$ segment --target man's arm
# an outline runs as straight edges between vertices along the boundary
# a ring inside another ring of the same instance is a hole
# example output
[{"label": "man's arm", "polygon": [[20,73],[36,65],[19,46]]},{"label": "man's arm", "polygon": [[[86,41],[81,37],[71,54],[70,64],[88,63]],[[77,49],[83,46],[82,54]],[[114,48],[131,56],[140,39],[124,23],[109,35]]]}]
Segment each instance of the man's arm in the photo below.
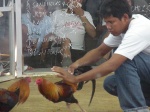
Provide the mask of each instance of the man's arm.
[{"label": "man's arm", "polygon": [[58,72],[60,74],[57,74],[57,76],[63,78],[63,80],[69,81],[69,82],[73,83],[77,83],[83,81],[87,81],[93,79],[99,78],[109,74],[110,73],[114,71],[122,64],[127,60],[127,58],[123,56],[118,54],[114,54],[109,60],[98,66],[87,72],[77,76],[71,75],[69,74],[71,73],[69,73],[62,68],[58,67],[54,67],[53,66],[52,71]]},{"label": "man's arm", "polygon": [[74,13],[79,16],[82,22],[84,27],[85,27],[86,32],[93,38],[97,37],[96,36],[96,30],[94,26],[90,23],[86,17],[85,15],[84,17],[84,10],[80,7],[74,7],[73,10]]},{"label": "man's arm", "polygon": [[96,36],[96,30],[94,26],[90,23],[86,17],[87,16],[80,16],[81,22],[82,20],[83,26],[84,26],[87,33],[87,34],[93,38],[97,37]]},{"label": "man's arm", "polygon": [[90,71],[78,76],[79,77],[76,77],[75,81],[78,82],[88,80],[99,78],[107,75],[112,72],[113,72],[122,64],[127,60],[127,58],[123,56],[118,54],[114,54],[110,59],[102,64],[91,70]]},{"label": "man's arm", "polygon": [[24,24],[22,24],[22,45],[23,49],[26,49],[27,43],[26,43],[28,40],[28,34],[27,36],[28,32],[28,29],[26,25]]}]

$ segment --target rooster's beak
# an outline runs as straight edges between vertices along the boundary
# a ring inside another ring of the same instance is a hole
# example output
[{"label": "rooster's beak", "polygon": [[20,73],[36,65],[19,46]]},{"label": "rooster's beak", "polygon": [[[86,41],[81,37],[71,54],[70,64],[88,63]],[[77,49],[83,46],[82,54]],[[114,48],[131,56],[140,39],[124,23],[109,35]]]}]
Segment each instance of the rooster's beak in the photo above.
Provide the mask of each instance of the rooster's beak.
[{"label": "rooster's beak", "polygon": [[3,14],[0,10],[0,17],[4,16],[3,15]]}]

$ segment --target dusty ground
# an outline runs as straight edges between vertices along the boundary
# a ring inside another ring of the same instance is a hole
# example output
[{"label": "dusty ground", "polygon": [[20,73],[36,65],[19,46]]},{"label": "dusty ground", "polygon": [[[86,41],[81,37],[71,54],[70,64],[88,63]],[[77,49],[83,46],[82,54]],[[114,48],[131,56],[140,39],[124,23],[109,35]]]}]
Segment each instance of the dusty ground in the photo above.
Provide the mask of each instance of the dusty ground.
[{"label": "dusty ground", "polygon": [[[88,106],[91,94],[91,82],[88,83],[84,85],[84,87],[81,91],[77,91],[75,94],[75,96],[78,100],[81,106],[88,112],[122,112],[119,105],[117,97],[112,96],[107,93],[103,90],[102,84],[105,77],[104,78],[98,79],[97,78],[97,82],[96,91],[93,100],[90,106]],[[16,106],[11,112],[68,112],[66,106],[65,102],[62,102],[55,104],[47,100],[40,94],[34,81],[35,81],[35,77],[32,78],[32,83],[30,84],[31,92],[30,90],[30,95],[26,102],[24,104]],[[16,80],[12,80],[6,82],[0,83],[0,88],[7,88],[10,84],[14,82]],[[61,79],[51,76],[47,76],[45,77],[53,82],[54,82]],[[74,111],[75,112],[80,112],[80,109],[74,104],[71,105],[71,106]]]}]

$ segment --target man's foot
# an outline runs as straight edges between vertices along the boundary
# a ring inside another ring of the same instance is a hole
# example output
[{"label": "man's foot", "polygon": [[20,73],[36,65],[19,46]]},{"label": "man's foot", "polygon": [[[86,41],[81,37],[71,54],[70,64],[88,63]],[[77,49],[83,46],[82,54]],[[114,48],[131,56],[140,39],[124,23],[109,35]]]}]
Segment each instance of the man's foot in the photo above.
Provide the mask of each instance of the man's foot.
[{"label": "man's foot", "polygon": [[25,65],[24,67],[24,71],[31,70],[35,69],[29,66]]}]

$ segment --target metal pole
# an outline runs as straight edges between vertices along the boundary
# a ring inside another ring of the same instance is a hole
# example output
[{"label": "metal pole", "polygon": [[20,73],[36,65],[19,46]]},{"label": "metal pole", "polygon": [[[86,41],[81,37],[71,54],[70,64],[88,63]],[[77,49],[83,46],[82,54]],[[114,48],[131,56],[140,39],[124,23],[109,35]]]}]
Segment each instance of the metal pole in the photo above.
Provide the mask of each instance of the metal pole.
[{"label": "metal pole", "polygon": [[12,3],[10,7],[12,7],[12,9],[9,13],[9,42],[10,56],[10,66],[11,64],[10,69],[10,73],[15,76],[15,49],[14,51],[15,47],[15,38],[14,34],[15,30],[13,29],[15,29],[14,24],[14,4],[13,0],[9,1]]},{"label": "metal pole", "polygon": [[21,77],[22,75],[23,70],[22,67],[22,62],[23,64],[22,59],[22,32],[21,28],[22,30],[21,21],[21,0],[16,0],[15,3],[15,10],[16,18],[15,16],[16,20],[16,45],[17,51],[16,55],[17,53],[16,58],[16,73],[17,77]]},{"label": "metal pole", "polygon": [[5,7],[5,0],[3,0],[3,7]]}]

